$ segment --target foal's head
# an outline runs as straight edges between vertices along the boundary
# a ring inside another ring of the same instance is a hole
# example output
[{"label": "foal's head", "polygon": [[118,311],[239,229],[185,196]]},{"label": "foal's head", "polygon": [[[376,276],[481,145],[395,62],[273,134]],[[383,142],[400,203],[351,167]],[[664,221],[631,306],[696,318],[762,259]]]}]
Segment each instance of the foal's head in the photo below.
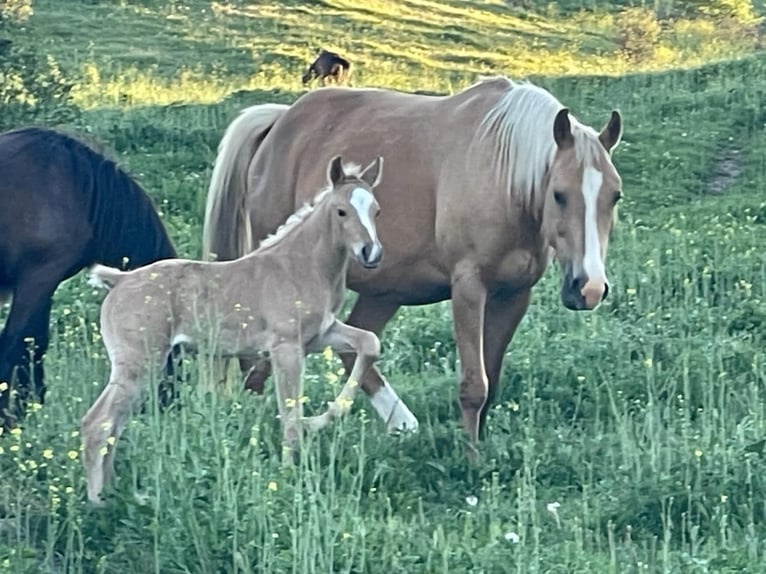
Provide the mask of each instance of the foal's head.
[{"label": "foal's head", "polygon": [[621,179],[611,160],[611,153],[621,139],[622,125],[620,113],[613,110],[610,120],[599,133],[579,123],[573,125],[568,109],[561,109],[554,120],[553,133],[557,148],[550,172],[543,210],[543,228],[549,243],[553,248],[564,273],[561,298],[564,305],[571,310],[591,310],[607,297],[608,287],[605,266],[607,247],[614,220],[615,207],[621,196]]},{"label": "foal's head", "polygon": [[379,157],[360,172],[346,172],[340,156],[335,156],[328,165],[328,178],[332,187],[328,201],[333,214],[334,229],[342,239],[348,250],[364,268],[375,268],[381,260],[383,251],[377,233],[375,220],[381,209],[371,190],[380,183],[382,172],[383,158]]}]

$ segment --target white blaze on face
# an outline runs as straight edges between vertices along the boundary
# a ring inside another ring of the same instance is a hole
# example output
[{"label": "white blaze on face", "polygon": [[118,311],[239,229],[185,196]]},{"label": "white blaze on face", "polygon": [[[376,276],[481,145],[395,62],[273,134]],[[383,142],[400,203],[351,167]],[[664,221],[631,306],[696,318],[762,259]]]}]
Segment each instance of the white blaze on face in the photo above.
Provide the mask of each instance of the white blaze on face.
[{"label": "white blaze on face", "polygon": [[352,192],[350,202],[357,212],[361,223],[367,231],[373,243],[373,253],[369,254],[371,259],[376,259],[379,254],[380,247],[375,225],[372,220],[370,212],[375,199],[372,193],[368,190],[361,187],[356,187]]},{"label": "white blaze on face", "polygon": [[589,280],[605,282],[606,278],[605,267],[603,263],[598,223],[597,201],[603,180],[602,172],[592,167],[588,166],[584,168],[582,190],[584,197],[584,246],[583,269]]}]

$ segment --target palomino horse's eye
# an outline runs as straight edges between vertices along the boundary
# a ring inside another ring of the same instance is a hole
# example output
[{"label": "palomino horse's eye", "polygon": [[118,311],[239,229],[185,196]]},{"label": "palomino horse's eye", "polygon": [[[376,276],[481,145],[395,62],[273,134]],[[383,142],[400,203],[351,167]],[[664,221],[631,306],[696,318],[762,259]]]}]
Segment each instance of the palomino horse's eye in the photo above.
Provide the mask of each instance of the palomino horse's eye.
[{"label": "palomino horse's eye", "polygon": [[622,193],[623,192],[619,191],[615,193],[612,201],[613,205],[616,205],[622,197]]},{"label": "palomino horse's eye", "polygon": [[556,203],[562,208],[566,206],[566,197],[562,192],[556,191],[554,193],[554,198]]},{"label": "palomino horse's eye", "polygon": [[338,215],[341,217],[345,217],[346,215],[346,211],[343,209],[338,209]]}]

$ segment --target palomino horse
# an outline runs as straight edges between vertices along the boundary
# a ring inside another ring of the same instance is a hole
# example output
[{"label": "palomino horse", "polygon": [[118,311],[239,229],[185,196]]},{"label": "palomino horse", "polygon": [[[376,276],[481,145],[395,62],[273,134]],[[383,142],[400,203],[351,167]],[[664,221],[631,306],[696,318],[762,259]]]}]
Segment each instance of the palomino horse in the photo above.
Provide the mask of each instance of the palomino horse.
[{"label": "palomino horse", "polygon": [[[374,223],[379,207],[371,190],[379,182],[382,157],[363,170],[344,170],[340,157],[333,158],[327,169],[330,186],[316,197],[313,203],[296,212],[274,236],[264,241],[256,251],[230,262],[162,261],[128,273],[97,265],[91,272],[95,283],[112,288],[102,304],[101,329],[112,367],[109,383],[81,421],[89,499],[98,503],[103,485],[113,474],[114,444],[124,427],[132,405],[142,389],[147,367],[162,365],[174,344],[183,343],[205,348],[222,357],[252,357],[260,351],[268,351],[276,371],[276,389],[283,430],[283,457],[289,463],[303,426],[317,431],[348,411],[361,378],[378,357],[380,344],[376,334],[343,324],[335,316],[344,300],[348,262],[350,255],[365,268],[375,269],[383,254]],[[303,419],[302,377],[305,354],[329,346],[337,350],[356,353],[356,360],[346,385],[324,414]],[[373,405],[389,422],[389,429],[415,430],[418,422],[387,384],[383,393],[373,396]]]},{"label": "palomino horse", "polygon": [[[45,393],[43,359],[49,344],[49,321],[52,297],[59,284],[85,267],[97,262],[132,268],[161,259],[175,257],[176,252],[150,199],[137,183],[111,160],[70,136],[43,128],[30,127],[0,134],[0,296],[12,296],[12,306],[0,338],[0,415],[7,427],[21,414],[32,388],[42,403]],[[9,410],[11,389],[14,385],[19,395],[19,403]]]},{"label": "palomino horse", "polygon": [[[387,180],[375,191],[383,211],[378,226],[386,260],[372,273],[350,265],[348,286],[359,294],[347,323],[379,333],[400,306],[425,304],[451,298],[456,341],[461,363],[459,398],[464,428],[475,444],[499,382],[505,351],[529,304],[530,293],[555,255],[564,273],[560,300],[569,310],[594,309],[608,292],[605,261],[615,206],[621,194],[621,180],[610,157],[622,134],[621,115],[615,110],[600,133],[576,120],[550,92],[531,84],[517,84],[504,77],[487,78],[452,96],[436,97],[376,89],[327,88],[304,95],[291,106],[267,104],[246,108],[228,127],[220,144],[208,194],[203,241],[205,256],[225,260],[240,256],[277,227],[280,221],[306,198],[305,192],[322,181],[320,166],[331,151],[357,158],[378,151],[387,158]],[[261,392],[269,363],[259,363],[247,385]],[[375,393],[382,381],[373,369],[361,383],[366,392]],[[342,357],[347,369],[353,357]]]}]

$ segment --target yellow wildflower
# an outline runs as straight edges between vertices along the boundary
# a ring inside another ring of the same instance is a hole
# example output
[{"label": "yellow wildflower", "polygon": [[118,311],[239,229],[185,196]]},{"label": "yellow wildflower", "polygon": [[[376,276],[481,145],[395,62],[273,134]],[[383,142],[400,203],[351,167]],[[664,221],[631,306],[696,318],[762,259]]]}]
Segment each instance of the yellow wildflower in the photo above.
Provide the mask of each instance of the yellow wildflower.
[{"label": "yellow wildflower", "polygon": [[50,459],[49,460],[53,458],[53,450],[51,449],[45,449],[42,454],[43,458],[48,459]]},{"label": "yellow wildflower", "polygon": [[277,491],[277,489],[278,487],[276,482],[275,481],[271,481],[270,483],[269,481],[268,487],[267,487],[269,491]]},{"label": "yellow wildflower", "polygon": [[68,457],[72,460],[76,460],[78,457],[78,452],[73,450],[70,450],[68,453]]}]

